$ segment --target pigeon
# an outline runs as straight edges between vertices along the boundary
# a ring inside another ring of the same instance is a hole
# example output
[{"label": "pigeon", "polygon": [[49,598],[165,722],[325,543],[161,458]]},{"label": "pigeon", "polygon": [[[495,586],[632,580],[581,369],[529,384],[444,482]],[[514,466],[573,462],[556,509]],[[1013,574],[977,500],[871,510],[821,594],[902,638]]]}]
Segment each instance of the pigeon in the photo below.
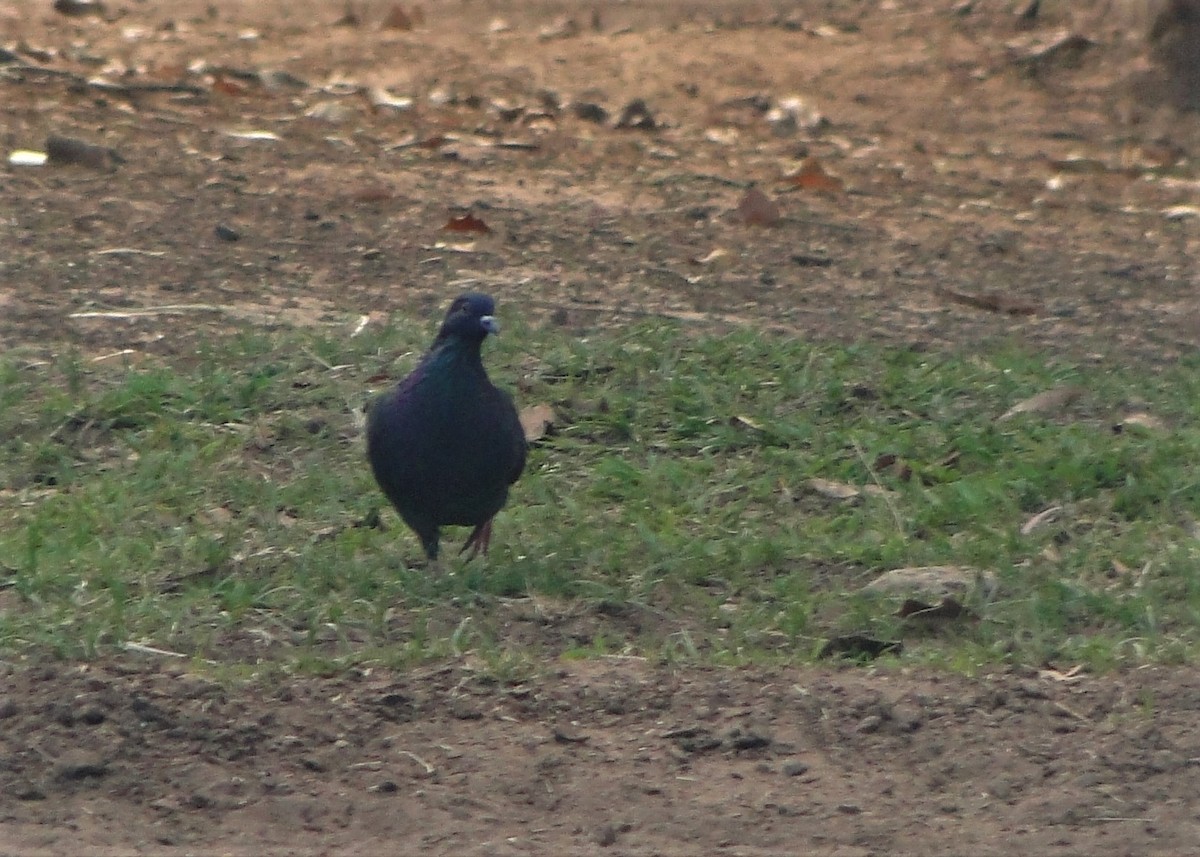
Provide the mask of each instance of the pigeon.
[{"label": "pigeon", "polygon": [[367,456],[377,482],[406,524],[416,533],[430,562],[438,560],[440,528],[449,524],[474,527],[459,553],[470,551],[466,559],[488,551],[493,518],[506,502],[510,487],[523,471],[528,446],[511,395],[491,384],[481,360],[481,346],[487,335],[499,333],[492,296],[466,292],[453,301],[430,348],[410,374],[372,404],[367,420]]}]

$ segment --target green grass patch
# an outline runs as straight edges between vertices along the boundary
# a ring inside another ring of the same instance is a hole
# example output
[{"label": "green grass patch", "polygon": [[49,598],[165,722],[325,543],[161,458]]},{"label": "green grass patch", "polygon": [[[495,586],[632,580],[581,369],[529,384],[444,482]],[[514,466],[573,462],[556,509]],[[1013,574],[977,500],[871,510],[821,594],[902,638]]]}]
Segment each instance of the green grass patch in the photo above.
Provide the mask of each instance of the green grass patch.
[{"label": "green grass patch", "polygon": [[[812,659],[826,639],[853,631],[907,642],[903,657],[969,670],[1000,662],[1114,665],[1190,658],[1196,653],[1200,612],[1198,376],[1194,365],[1147,371],[1068,365],[1015,349],[953,355],[871,346],[844,348],[744,330],[718,337],[664,322],[577,338],[556,330],[517,330],[487,348],[490,372],[525,404],[551,403],[561,418],[555,433],[537,446],[496,529],[489,561],[449,562],[439,574],[421,567],[419,547],[375,488],[363,458],[358,417],[373,377],[410,369],[427,333],[414,325],[349,339],[248,334],[221,342],[181,365],[100,368],[68,354],[51,364],[0,362],[0,652],[49,651],[68,658],[89,657],[132,643],[232,664],[267,662],[320,671],[368,661],[394,665],[469,652],[506,671],[521,657],[627,655],[726,663]],[[971,601],[972,619],[920,626],[895,616],[896,600],[862,594],[862,586],[890,568],[929,565],[972,566],[996,575],[995,594]],[[995,419],[1017,402],[1062,383],[1080,386],[1084,394],[1054,412]],[[810,490],[814,478],[856,487],[859,497],[841,501]],[[1151,412],[1162,426],[1120,425],[1124,415]],[[1022,525],[1050,506],[1060,510],[1026,533]]]}]

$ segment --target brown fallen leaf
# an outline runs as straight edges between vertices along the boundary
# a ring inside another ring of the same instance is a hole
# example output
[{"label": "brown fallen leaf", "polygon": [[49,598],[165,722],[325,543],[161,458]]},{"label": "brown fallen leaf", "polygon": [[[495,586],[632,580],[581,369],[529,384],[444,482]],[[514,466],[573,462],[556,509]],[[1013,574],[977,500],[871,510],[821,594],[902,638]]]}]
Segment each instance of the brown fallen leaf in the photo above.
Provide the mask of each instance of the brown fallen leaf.
[{"label": "brown fallen leaf", "polygon": [[247,95],[248,89],[244,86],[223,76],[218,75],[214,77],[212,84],[212,89],[215,93],[235,97],[241,97]]},{"label": "brown fallen leaf", "polygon": [[492,231],[482,219],[475,217],[471,212],[457,217],[451,217],[448,221],[442,228],[444,231],[459,232],[489,233]]},{"label": "brown fallen leaf", "polygon": [[1014,297],[998,292],[988,292],[980,294],[973,294],[942,287],[935,290],[937,293],[956,302],[980,309],[1011,315],[1033,315],[1041,308],[1038,302]]},{"label": "brown fallen leaf", "polygon": [[547,436],[554,427],[557,420],[555,412],[549,404],[543,403],[523,408],[519,415],[526,443],[533,443]]},{"label": "brown fallen leaf", "polygon": [[775,226],[780,220],[782,215],[778,205],[759,189],[751,187],[746,193],[737,206],[738,213],[747,224],[757,226]]},{"label": "brown fallen leaf", "polygon": [[835,192],[843,190],[844,184],[842,180],[827,173],[818,159],[814,157],[808,157],[801,163],[799,172],[787,178],[789,182],[798,188],[810,190]]},{"label": "brown fallen leaf", "polygon": [[996,421],[1004,421],[1023,413],[1034,414],[1047,414],[1060,411],[1081,397],[1085,391],[1082,386],[1066,384],[1041,392],[1014,405],[1003,414],[998,417]]}]

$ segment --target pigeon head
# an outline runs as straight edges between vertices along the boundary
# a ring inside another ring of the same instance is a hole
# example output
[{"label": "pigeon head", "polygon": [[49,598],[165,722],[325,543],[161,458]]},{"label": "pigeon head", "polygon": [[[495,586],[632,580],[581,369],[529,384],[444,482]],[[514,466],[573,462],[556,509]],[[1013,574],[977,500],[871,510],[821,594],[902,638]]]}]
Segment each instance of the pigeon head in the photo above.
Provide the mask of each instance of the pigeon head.
[{"label": "pigeon head", "polygon": [[449,339],[456,339],[468,342],[481,343],[488,334],[497,334],[500,326],[494,317],[495,305],[493,298],[487,295],[478,293],[465,293],[456,298],[449,308],[437,336],[436,342],[442,342]]}]

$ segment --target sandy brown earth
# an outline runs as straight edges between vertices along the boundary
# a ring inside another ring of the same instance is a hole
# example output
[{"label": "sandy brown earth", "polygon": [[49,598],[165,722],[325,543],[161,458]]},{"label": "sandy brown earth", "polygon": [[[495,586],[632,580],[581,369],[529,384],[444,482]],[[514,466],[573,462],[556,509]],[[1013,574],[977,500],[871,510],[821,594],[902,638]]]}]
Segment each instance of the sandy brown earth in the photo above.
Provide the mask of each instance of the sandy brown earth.
[{"label": "sandy brown earth", "polygon": [[[1055,359],[1136,362],[1150,369],[1195,352],[1200,320],[1200,116],[1191,109],[1195,33],[1185,15],[1155,21],[1139,3],[1043,3],[1030,19],[997,0],[768,3],[428,2],[399,16],[391,4],[113,2],[97,12],[83,4],[0,2],[0,139],[6,152],[51,150],[50,163],[0,169],[0,347],[16,355],[60,351],[186,361],[200,340],[243,324],[345,327],[400,311],[429,316],[464,283],[487,289],[535,321],[580,332],[661,313],[712,331],[748,324],[818,339],[875,339],[915,348],[959,348],[981,340],[1011,340]],[[252,853],[991,854],[1179,854],[1200,851],[1200,679],[1191,669],[1158,667],[1105,676],[1021,667],[971,678],[872,669],[667,669],[630,658],[546,665],[540,677],[500,682],[468,660],[409,672],[365,671],[332,679],[296,678],[266,664],[248,684],[227,684],[152,656],[131,653],[83,666],[22,659],[0,667],[0,854]],[[779,208],[774,212],[737,207],[753,184]],[[443,230],[468,210],[490,233]],[[795,181],[807,157],[832,177]]]}]

